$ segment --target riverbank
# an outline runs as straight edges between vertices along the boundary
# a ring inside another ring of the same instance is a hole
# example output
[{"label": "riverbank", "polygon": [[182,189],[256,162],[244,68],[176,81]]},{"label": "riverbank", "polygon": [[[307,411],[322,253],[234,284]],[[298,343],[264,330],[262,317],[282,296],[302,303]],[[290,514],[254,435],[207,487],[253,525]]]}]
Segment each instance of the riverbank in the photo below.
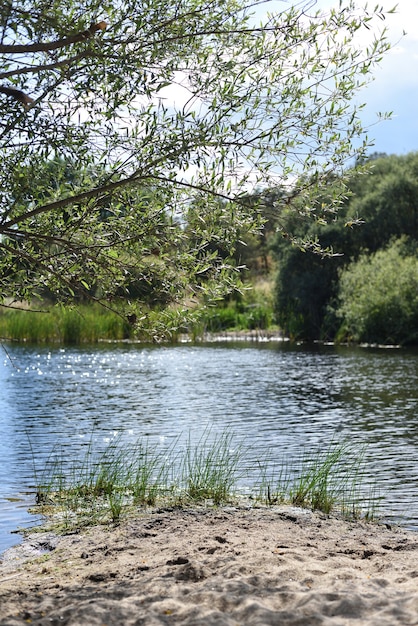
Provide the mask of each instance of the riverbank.
[{"label": "riverbank", "polygon": [[298,626],[361,624],[371,626],[416,624],[418,611],[417,568],[418,534],[365,522],[349,522],[293,507],[279,506],[268,508],[173,509],[153,511],[128,518],[115,528],[95,527],[58,538],[50,534],[33,534],[22,545],[5,553],[0,565],[0,626],[28,624],[110,626],[181,624],[187,626],[287,625]]},{"label": "riverbank", "polygon": [[282,332],[278,330],[258,329],[252,330],[240,330],[222,331],[215,333],[206,332],[199,336],[195,337],[189,334],[180,334],[177,340],[180,343],[206,343],[229,342],[288,342],[291,340],[284,336]]}]

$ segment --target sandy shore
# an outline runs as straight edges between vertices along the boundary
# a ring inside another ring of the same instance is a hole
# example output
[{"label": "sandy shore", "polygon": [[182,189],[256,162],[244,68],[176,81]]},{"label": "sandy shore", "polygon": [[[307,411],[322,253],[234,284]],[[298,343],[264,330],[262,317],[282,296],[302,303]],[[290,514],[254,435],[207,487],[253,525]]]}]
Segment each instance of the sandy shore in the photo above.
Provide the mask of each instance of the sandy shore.
[{"label": "sandy shore", "polygon": [[22,546],[8,550],[0,564],[0,625],[81,625],[85,626],[134,625],[154,626],[180,624],[189,626],[340,625],[350,624],[385,626],[418,624],[418,535],[402,530],[390,529],[374,524],[348,522],[289,507],[275,507],[271,509],[236,509],[231,507],[218,510],[161,510],[128,519],[116,528],[96,527],[58,538],[48,533],[32,535]]}]

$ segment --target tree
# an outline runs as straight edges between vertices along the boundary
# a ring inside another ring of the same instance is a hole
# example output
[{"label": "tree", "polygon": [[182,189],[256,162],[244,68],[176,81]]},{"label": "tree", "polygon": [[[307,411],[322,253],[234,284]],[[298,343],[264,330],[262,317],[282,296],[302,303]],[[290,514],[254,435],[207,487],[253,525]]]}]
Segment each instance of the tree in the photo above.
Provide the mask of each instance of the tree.
[{"label": "tree", "polygon": [[403,235],[414,238],[418,238],[418,153],[412,153],[405,155],[394,155],[376,158],[372,155],[369,161],[370,167],[370,176],[354,177],[350,185],[352,195],[349,205],[350,216],[360,216],[363,223],[357,237],[361,238],[358,243],[359,247],[373,252],[384,247],[395,237],[399,237]]},{"label": "tree", "polygon": [[[308,219],[332,215],[339,198],[334,198],[327,207],[316,206],[314,199],[332,171],[341,175],[348,159],[361,158],[368,144],[353,99],[388,47],[384,31],[376,39],[369,29],[372,18],[384,19],[383,10],[378,7],[371,14],[351,4],[323,15],[300,5],[267,16],[259,26],[251,15],[252,7],[233,0],[7,0],[1,4],[0,56],[0,295],[3,304],[13,305],[15,299],[30,300],[46,290],[65,301],[84,294],[111,305],[136,280],[152,285],[138,300],[139,314],[149,305],[153,282],[148,278],[157,274],[162,306],[185,305],[197,299],[214,299],[233,287],[236,273],[224,250],[232,256],[238,236],[259,227],[257,209],[247,199],[250,184],[265,188],[287,184],[295,174],[310,173],[298,194],[303,197],[303,215]],[[68,164],[78,172],[65,182],[51,183],[52,162]],[[356,35],[369,32],[369,45],[356,46]],[[292,206],[290,195],[275,207],[277,213]],[[194,227],[184,224],[191,210],[195,213]],[[215,214],[209,243],[207,223]]]}]

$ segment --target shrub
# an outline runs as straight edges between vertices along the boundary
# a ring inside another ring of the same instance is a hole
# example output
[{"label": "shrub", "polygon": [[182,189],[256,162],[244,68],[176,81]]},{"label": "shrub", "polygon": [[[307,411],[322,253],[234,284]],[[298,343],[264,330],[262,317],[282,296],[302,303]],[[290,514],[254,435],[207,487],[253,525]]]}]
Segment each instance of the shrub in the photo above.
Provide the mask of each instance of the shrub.
[{"label": "shrub", "polygon": [[387,344],[392,343],[403,344],[416,343],[418,339],[418,261],[412,247],[404,237],[395,241],[386,248],[370,255],[362,254],[357,261],[347,266],[340,274],[339,301],[336,311],[342,322],[339,339],[347,338],[356,341]]}]

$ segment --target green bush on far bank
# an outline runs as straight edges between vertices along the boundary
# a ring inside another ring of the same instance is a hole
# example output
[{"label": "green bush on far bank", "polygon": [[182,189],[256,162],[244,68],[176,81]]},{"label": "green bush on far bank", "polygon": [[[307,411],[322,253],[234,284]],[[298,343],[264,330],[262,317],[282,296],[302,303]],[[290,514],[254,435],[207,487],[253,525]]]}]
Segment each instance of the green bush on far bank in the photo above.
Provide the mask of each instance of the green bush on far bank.
[{"label": "green bush on far bank", "polygon": [[223,331],[236,330],[265,330],[271,327],[273,316],[272,310],[268,306],[260,305],[240,305],[236,303],[232,303],[226,306],[210,309],[203,315],[200,323],[206,332],[215,333]]},{"label": "green bush on far bank", "polygon": [[199,319],[199,327],[202,332],[216,333],[226,331],[257,330],[267,330],[275,327],[275,317],[273,308],[272,281],[265,280],[256,282],[248,289],[241,294],[220,303],[215,307],[207,308],[202,314]]},{"label": "green bush on far bank", "polygon": [[353,340],[359,342],[390,344],[410,344],[418,342],[418,259],[416,255],[416,245],[403,238],[393,241],[389,246],[370,255],[364,254],[356,261],[346,267],[340,274],[339,291],[339,302],[335,311],[342,322],[338,336],[340,340]]},{"label": "green bush on far bank", "polygon": [[[324,249],[330,248],[336,255],[329,258],[301,252],[298,246],[290,246],[287,237],[279,230],[272,246],[277,268],[275,311],[278,323],[284,334],[295,340],[346,340],[385,343],[418,343],[417,328],[407,302],[405,287],[397,284],[397,276],[404,282],[406,274],[413,271],[405,267],[414,261],[402,261],[398,269],[387,262],[388,276],[377,268],[383,258],[379,255],[369,264],[364,257],[366,253],[372,255],[386,249],[395,238],[408,237],[411,242],[418,241],[418,152],[405,155],[371,155],[365,162],[369,170],[366,176],[362,170],[348,182],[347,196],[334,219],[329,220],[327,224],[313,219],[309,228],[292,214],[284,215],[284,231],[292,232],[303,240],[307,237],[317,240]],[[327,207],[330,195],[318,195],[317,204]],[[336,301],[339,294],[341,299],[340,316],[335,317]],[[331,176],[329,192],[332,197],[335,181]],[[377,276],[381,276],[381,286],[377,280]],[[416,251],[407,254],[413,258]],[[300,208],[303,214],[303,201]]]}]

